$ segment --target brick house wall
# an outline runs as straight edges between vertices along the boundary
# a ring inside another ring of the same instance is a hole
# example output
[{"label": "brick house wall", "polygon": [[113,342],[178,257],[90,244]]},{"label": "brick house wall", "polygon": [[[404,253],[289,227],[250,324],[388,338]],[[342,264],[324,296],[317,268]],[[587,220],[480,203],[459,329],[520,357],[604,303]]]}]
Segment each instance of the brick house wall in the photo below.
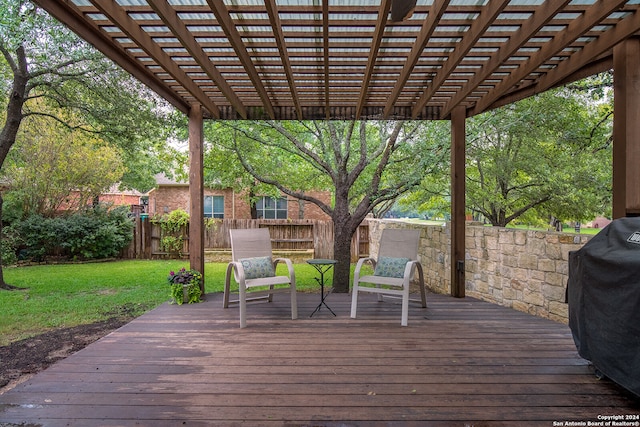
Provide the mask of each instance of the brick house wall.
[{"label": "brick house wall", "polygon": [[[108,191],[99,195],[98,200],[99,202],[115,206],[139,206],[141,203],[141,198],[143,194],[135,190],[128,190],[120,191],[117,187],[117,185],[113,185]],[[64,212],[68,210],[74,210],[79,208],[79,202],[81,195],[78,191],[72,191],[69,195],[65,203],[64,203],[58,208],[58,212]],[[87,205],[91,206],[95,200],[92,199],[87,200]]]},{"label": "brick house wall", "polygon": [[182,209],[188,212],[190,208],[189,190],[188,185],[160,185],[148,192],[149,202],[149,215],[161,215],[178,209]]},{"label": "brick house wall", "polygon": [[[161,215],[179,209],[190,212],[190,198],[188,185],[173,185],[171,186],[160,186],[152,190],[148,193],[149,201],[149,211],[150,215]],[[208,189],[204,189],[204,196],[213,196],[218,195],[224,197],[224,212],[225,218],[233,218],[234,212],[234,195],[231,189],[218,190]]]},{"label": "brick house wall", "polygon": [[[189,185],[184,183],[159,182],[157,187],[148,193],[149,201],[149,212],[151,216],[165,214],[177,209],[182,209],[189,212],[190,204]],[[224,196],[224,217],[228,219],[251,219],[251,211],[247,198],[242,194],[237,193],[230,189],[218,189],[204,188],[204,195]],[[298,199],[287,197],[288,219],[297,219],[330,220],[329,216],[312,203],[305,202],[302,208],[303,219],[300,215],[300,205]],[[310,194],[328,204],[331,200],[331,194],[327,192],[310,192]]]},{"label": "brick house wall", "polygon": [[[312,203],[289,197],[287,205],[288,209],[288,217],[291,219],[301,219],[324,220],[330,220],[329,216],[325,213],[316,205]],[[316,191],[314,192],[308,192],[307,194],[322,201],[327,205],[331,205],[331,193]],[[303,203],[302,211],[303,216],[299,215],[301,210],[299,202]]]},{"label": "brick house wall", "polygon": [[117,206],[125,205],[126,206],[132,205],[136,205],[140,204],[140,200],[141,196],[133,194],[103,194],[98,197],[100,202],[108,203]]}]

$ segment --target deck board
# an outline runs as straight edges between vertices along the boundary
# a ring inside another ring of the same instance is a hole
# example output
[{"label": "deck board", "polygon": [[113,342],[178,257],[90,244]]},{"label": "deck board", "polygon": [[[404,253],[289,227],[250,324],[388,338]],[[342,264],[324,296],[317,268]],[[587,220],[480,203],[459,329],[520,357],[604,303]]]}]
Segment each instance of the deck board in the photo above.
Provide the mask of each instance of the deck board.
[{"label": "deck board", "polygon": [[452,426],[550,426],[567,421],[598,421],[598,415],[640,415],[640,401],[609,380],[597,380],[589,363],[578,356],[568,326],[470,298],[461,299],[429,294],[427,309],[411,306],[408,327],[400,327],[400,305],[376,302],[374,296],[362,295],[357,319],[349,319],[350,297],[345,294],[329,294],[327,301],[337,318],[324,309],[310,318],[320,295],[299,293],[299,319],[291,321],[287,295],[276,295],[273,304],[257,303],[248,307],[247,329],[239,329],[238,308],[222,309],[221,294],[209,294],[203,304],[177,306],[164,304],[0,396],[0,424],[59,426],[217,426]]}]

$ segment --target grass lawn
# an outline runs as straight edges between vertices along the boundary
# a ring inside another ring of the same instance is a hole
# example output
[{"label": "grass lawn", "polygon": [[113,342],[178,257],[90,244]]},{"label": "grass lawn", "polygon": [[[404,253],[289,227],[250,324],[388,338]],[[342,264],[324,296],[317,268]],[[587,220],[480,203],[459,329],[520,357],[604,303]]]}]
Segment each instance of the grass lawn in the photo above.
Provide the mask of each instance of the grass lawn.
[{"label": "grass lawn", "polygon": [[[128,260],[124,261],[78,264],[42,265],[35,266],[3,268],[6,283],[26,289],[15,291],[0,291],[0,306],[3,312],[0,316],[0,346],[53,329],[92,323],[125,313],[137,316],[169,300],[169,288],[166,279],[170,270],[177,270],[183,267],[189,268],[188,260],[151,261],[147,260]],[[205,268],[205,286],[207,293],[222,292],[227,263],[206,263]],[[317,272],[312,266],[305,264],[294,264],[298,291],[319,291],[315,279]],[[279,263],[278,272],[287,268]]]}]

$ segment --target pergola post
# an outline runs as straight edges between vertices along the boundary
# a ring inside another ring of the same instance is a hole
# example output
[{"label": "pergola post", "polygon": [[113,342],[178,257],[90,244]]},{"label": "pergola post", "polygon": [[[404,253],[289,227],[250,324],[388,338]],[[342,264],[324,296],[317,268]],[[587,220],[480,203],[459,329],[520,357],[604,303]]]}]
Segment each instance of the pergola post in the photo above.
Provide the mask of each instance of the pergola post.
[{"label": "pergola post", "polygon": [[640,102],[640,38],[634,37],[621,42],[614,49],[614,91],[613,166],[613,219],[617,218],[640,215],[640,166]]},{"label": "pergola post", "polygon": [[203,277],[201,288],[203,296],[205,291],[204,286],[204,205],[203,154],[203,116],[200,104],[192,104],[188,114],[189,124],[189,182],[190,204],[189,245],[189,252],[190,268],[197,270],[202,273]]},{"label": "pergola post", "polygon": [[461,298],[465,296],[465,212],[466,203],[465,196],[465,177],[465,166],[466,138],[465,134],[466,108],[462,106],[456,106],[451,113],[451,296]]}]

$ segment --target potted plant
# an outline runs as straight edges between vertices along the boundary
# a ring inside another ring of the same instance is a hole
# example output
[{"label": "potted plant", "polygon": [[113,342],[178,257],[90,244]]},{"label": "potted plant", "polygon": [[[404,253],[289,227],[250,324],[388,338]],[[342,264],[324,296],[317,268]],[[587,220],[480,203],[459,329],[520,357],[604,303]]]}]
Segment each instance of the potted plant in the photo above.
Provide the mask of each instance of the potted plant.
[{"label": "potted plant", "polygon": [[187,270],[183,268],[176,272],[171,271],[167,279],[171,289],[170,294],[173,303],[180,305],[185,302],[190,303],[188,304],[201,302],[201,290],[200,286],[202,281],[202,274],[195,269]]}]

